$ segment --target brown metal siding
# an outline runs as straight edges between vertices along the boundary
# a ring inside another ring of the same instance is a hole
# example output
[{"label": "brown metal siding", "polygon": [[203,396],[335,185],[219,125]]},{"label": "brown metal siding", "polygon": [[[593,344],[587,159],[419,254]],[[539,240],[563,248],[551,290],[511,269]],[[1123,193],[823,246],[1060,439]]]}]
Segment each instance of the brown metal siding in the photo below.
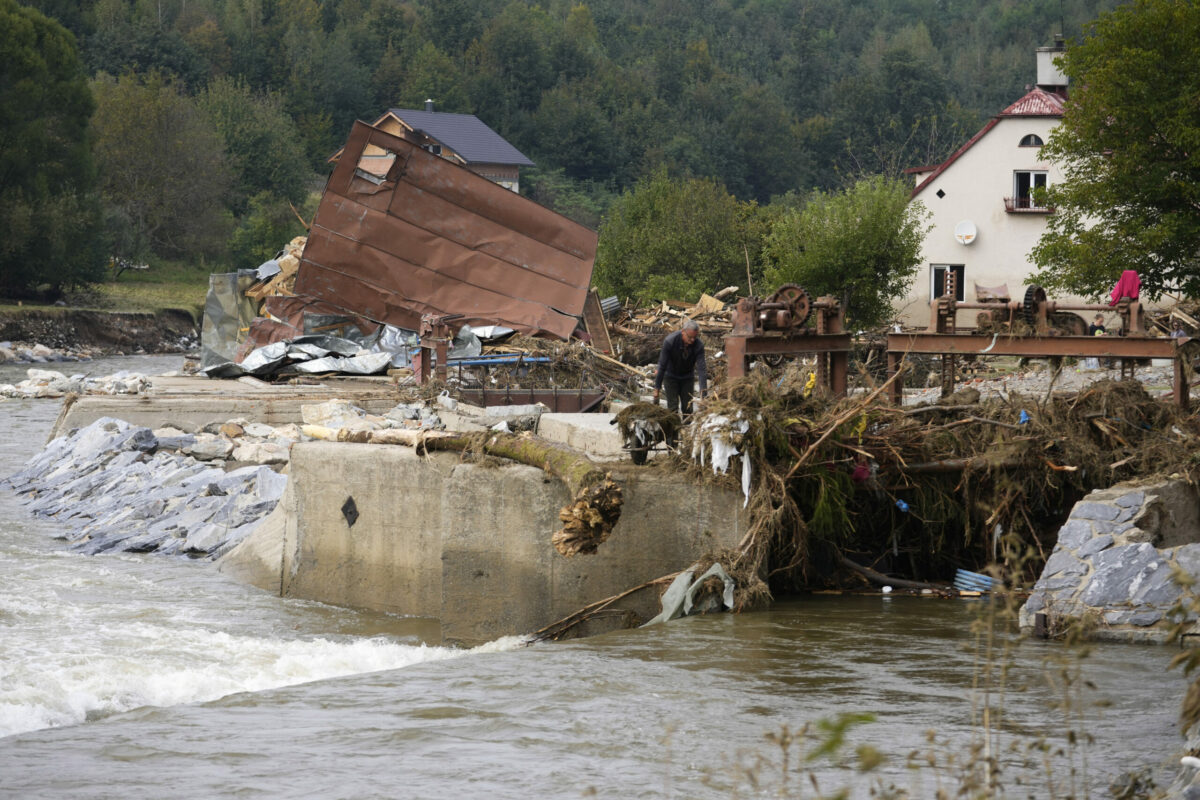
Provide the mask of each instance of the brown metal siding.
[{"label": "brown metal siding", "polygon": [[[582,313],[595,253],[596,233],[393,135],[357,122],[323,196],[301,262],[295,290],[383,322],[414,329],[422,313],[461,314],[471,324],[500,323],[526,333],[550,333],[566,339],[577,325],[574,317]],[[355,167],[369,142],[397,153],[395,164],[382,186],[355,176]]]}]

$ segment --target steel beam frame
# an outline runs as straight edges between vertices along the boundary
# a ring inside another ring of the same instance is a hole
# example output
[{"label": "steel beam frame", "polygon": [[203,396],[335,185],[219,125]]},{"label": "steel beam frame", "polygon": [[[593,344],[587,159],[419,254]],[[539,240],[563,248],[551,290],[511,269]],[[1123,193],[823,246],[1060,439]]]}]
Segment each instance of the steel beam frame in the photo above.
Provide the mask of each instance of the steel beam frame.
[{"label": "steel beam frame", "polygon": [[851,335],[847,333],[793,333],[789,335],[763,335],[751,336],[728,334],[724,339],[728,367],[726,372],[730,378],[741,377],[747,373],[749,359],[755,356],[768,355],[818,355],[818,374],[825,372],[828,377],[821,382],[836,396],[841,397],[847,393],[849,356],[852,346]]},{"label": "steel beam frame", "polygon": [[[968,356],[1017,356],[1035,358],[1052,358],[1064,356],[1131,359],[1169,358],[1173,361],[1174,399],[1185,411],[1189,405],[1189,389],[1185,381],[1180,346],[1189,339],[1136,337],[1092,336],[1017,337],[1004,335],[931,333],[892,333],[888,335],[888,375],[895,375],[904,357],[909,354],[941,355],[945,357]],[[892,384],[890,394],[893,403],[899,404],[902,396],[902,385],[897,381]]]}]

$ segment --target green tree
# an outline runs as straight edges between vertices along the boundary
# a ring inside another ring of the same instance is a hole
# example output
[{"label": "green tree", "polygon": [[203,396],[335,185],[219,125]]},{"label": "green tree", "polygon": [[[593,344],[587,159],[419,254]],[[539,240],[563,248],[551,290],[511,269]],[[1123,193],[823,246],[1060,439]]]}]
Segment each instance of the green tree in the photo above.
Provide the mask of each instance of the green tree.
[{"label": "green tree", "polygon": [[367,118],[374,119],[381,112],[374,103],[371,85],[371,72],[359,62],[352,51],[350,37],[343,29],[327,37],[320,31],[293,25],[284,37],[289,66],[286,91],[289,112],[296,118],[312,167],[320,167],[345,139],[356,119]]},{"label": "green tree", "polygon": [[[229,253],[232,264],[239,269],[255,268],[275,254],[294,237],[307,232],[289,203],[268,192],[263,192],[250,199],[248,209],[230,238]],[[310,215],[315,211],[315,202],[302,212]]]},{"label": "green tree", "polygon": [[1052,134],[1042,153],[1062,166],[1066,181],[1049,188],[1045,201],[1057,209],[1032,256],[1042,269],[1033,279],[1049,287],[1065,289],[1089,297],[1108,291],[1123,269],[1138,269],[1144,290],[1152,299],[1167,291],[1200,296],[1200,6],[1192,0],[1137,0],[1099,18],[1087,37],[1067,48],[1062,65],[1074,86],[1061,123]]},{"label": "green tree", "polygon": [[810,174],[811,168],[805,164],[805,153],[795,145],[799,136],[799,126],[778,97],[762,86],[755,86],[746,90],[739,98],[726,123],[732,141],[736,144],[746,171],[745,182],[752,187],[756,199],[765,203],[773,196],[798,188],[801,176]]},{"label": "green tree", "polygon": [[495,109],[487,117],[504,128],[509,128],[509,121],[521,112],[530,113],[539,105],[543,91],[551,87],[556,79],[551,59],[551,34],[553,26],[545,11],[518,0],[513,0],[491,22],[480,38],[467,52],[472,69],[484,73],[476,76],[477,83],[473,94],[482,109]]},{"label": "green tree", "polygon": [[909,202],[910,188],[902,181],[877,176],[861,179],[845,191],[828,193],[817,191],[810,196],[802,209],[785,211],[773,224],[763,249],[767,261],[766,278],[772,288],[787,283],[799,284],[812,296],[833,295],[842,301],[848,321],[862,329],[888,322],[894,315],[893,301],[903,296],[917,270],[922,242],[928,229],[924,207],[918,202]]},{"label": "green tree", "polygon": [[395,107],[421,109],[426,99],[434,99],[436,111],[470,113],[470,102],[463,87],[464,83],[462,73],[452,59],[438,50],[432,42],[425,42],[406,62],[401,83],[392,87],[384,106],[379,109]]},{"label": "green tree", "polygon": [[94,107],[72,37],[60,24],[11,0],[0,0],[0,188],[0,289],[11,294],[45,283],[58,287],[95,280],[102,276],[102,249],[99,237],[99,207],[94,190],[95,175],[89,151],[88,122]]},{"label": "green tree", "polygon": [[148,6],[127,3],[120,0],[102,0],[96,7],[97,28],[87,39],[86,60],[90,73],[104,72],[115,75],[130,71],[140,73],[155,71],[170,74],[191,88],[201,85],[206,78],[209,67],[180,33],[165,27],[163,16],[164,3]]},{"label": "green tree", "polygon": [[594,100],[586,93],[578,91],[580,87],[572,85],[550,90],[544,94],[541,104],[533,119],[539,145],[537,152],[539,159],[546,158],[552,165],[563,168],[568,177],[579,180],[605,180],[618,166],[617,153],[610,123]]},{"label": "green tree", "polygon": [[533,167],[522,170],[520,177],[521,194],[548,208],[581,224],[594,229],[599,227],[605,213],[615,198],[615,194],[605,186],[589,181],[577,181],[567,177],[562,169]]},{"label": "green tree", "polygon": [[110,234],[122,244],[115,254],[140,259],[152,254],[171,259],[187,255],[217,255],[224,250],[231,221],[224,204],[232,181],[220,134],[194,100],[182,94],[176,85],[156,73],[142,79],[130,74],[117,79],[102,75],[91,83],[98,105],[93,121],[96,138],[95,153],[100,171],[102,195],[109,210]]},{"label": "green tree", "polygon": [[615,201],[600,229],[594,279],[604,292],[637,298],[695,300],[701,292],[718,290],[728,285],[745,285],[748,259],[756,259],[764,231],[756,204],[738,201],[716,182],[706,179],[672,179],[661,169]]},{"label": "green tree", "polygon": [[301,203],[315,176],[308,166],[305,152],[294,122],[284,111],[282,98],[277,94],[255,94],[242,79],[220,78],[213,81],[197,98],[200,106],[222,138],[225,153],[236,176],[234,195],[230,204],[235,214],[240,215],[245,211],[250,198],[265,191],[285,202]]}]

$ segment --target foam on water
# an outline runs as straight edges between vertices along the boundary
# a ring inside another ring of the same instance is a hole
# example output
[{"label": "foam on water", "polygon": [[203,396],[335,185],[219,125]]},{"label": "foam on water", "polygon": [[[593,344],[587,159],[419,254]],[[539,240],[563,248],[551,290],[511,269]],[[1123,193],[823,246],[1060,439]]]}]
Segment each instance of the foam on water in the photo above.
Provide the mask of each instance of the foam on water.
[{"label": "foam on water", "polygon": [[119,630],[79,631],[76,635],[56,637],[58,646],[51,652],[31,628],[14,640],[6,636],[4,657],[0,664],[0,736],[82,722],[144,706],[167,706],[213,700],[240,692],[253,692],[341,676],[401,668],[416,663],[460,656],[470,651],[397,643],[380,637],[348,640],[255,638],[202,629],[181,629],[154,624],[132,623]]},{"label": "foam on water", "polygon": [[[129,554],[92,556],[62,550],[52,541],[53,523],[0,517],[0,666],[0,737],[39,729],[76,724],[145,706],[168,706],[209,701],[241,692],[254,692],[349,675],[402,668],[417,663],[458,657],[473,651],[425,645],[404,626],[405,621],[277,597],[228,580],[208,562]],[[477,648],[479,653],[513,649],[523,642],[516,636]]]}]

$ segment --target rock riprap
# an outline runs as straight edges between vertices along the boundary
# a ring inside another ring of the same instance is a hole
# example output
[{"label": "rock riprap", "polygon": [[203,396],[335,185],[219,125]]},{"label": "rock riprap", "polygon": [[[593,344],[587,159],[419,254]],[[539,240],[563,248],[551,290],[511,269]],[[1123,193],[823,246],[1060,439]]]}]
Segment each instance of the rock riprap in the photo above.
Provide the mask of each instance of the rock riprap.
[{"label": "rock riprap", "polygon": [[5,483],[26,500],[34,514],[61,522],[61,535],[84,553],[97,553],[114,550],[215,557],[240,541],[277,505],[288,479],[266,465],[250,465],[231,469],[184,454],[197,445],[192,436],[158,438],[152,430],[110,418],[104,418],[53,441]]},{"label": "rock riprap", "polygon": [[1169,636],[1172,609],[1182,600],[1183,589],[1173,577],[1173,569],[1200,577],[1200,528],[1196,527],[1200,512],[1196,491],[1184,481],[1169,479],[1145,485],[1120,485],[1092,492],[1074,506],[1069,518],[1059,531],[1057,543],[1020,614],[1022,628],[1034,628],[1036,614],[1045,614],[1052,632],[1080,620],[1091,624],[1090,636],[1129,641],[1165,641]]}]

